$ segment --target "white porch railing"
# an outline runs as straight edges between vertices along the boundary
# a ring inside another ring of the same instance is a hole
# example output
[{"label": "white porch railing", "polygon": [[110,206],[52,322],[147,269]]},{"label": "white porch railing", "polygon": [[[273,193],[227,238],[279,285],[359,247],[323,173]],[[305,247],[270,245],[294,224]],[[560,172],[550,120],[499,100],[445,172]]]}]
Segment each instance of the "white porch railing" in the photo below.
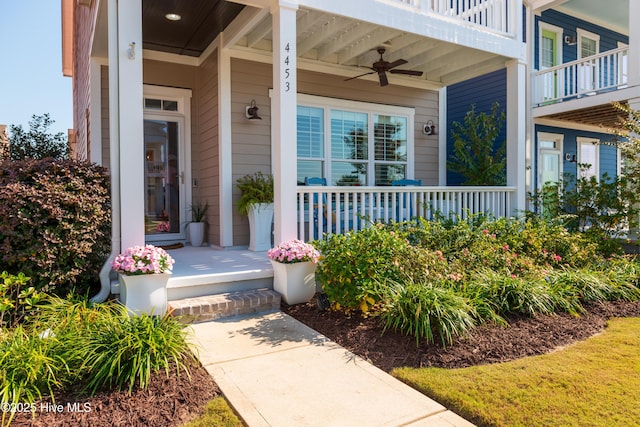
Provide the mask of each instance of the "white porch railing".
[{"label": "white porch railing", "polygon": [[297,191],[298,229],[298,239],[307,240],[320,238],[325,233],[342,233],[359,230],[368,226],[370,222],[365,217],[373,221],[387,222],[392,221],[401,221],[417,217],[431,219],[438,213],[446,217],[456,214],[464,218],[472,214],[481,213],[490,214],[497,217],[504,217],[512,215],[512,198],[516,191],[515,187],[427,187],[423,186],[409,187],[355,187],[333,186],[298,186]]},{"label": "white porch railing", "polygon": [[517,34],[515,27],[516,23],[516,19],[515,12],[522,7],[522,2],[515,0],[394,0],[414,7],[424,13],[433,13],[447,17],[457,18],[483,27],[487,29],[504,35],[513,36]]},{"label": "white porch railing", "polygon": [[533,101],[536,106],[544,105],[581,96],[590,95],[607,90],[613,90],[625,87],[627,83],[627,63],[628,47],[623,47],[560,65],[536,72],[533,79]]}]

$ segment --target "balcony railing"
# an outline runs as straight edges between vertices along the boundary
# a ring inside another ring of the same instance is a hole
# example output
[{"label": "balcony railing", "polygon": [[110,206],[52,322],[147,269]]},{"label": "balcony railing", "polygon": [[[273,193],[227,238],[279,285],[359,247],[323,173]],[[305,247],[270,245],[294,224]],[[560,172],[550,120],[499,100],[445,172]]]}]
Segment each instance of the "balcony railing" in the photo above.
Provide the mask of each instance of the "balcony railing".
[{"label": "balcony railing", "polygon": [[408,187],[355,187],[333,186],[299,186],[297,190],[298,228],[298,237],[303,240],[319,239],[325,233],[344,233],[350,231],[356,231],[369,226],[373,222],[401,221],[417,217],[432,219],[437,213],[447,217],[451,215],[459,215],[464,218],[472,214],[483,213],[499,217],[506,217],[512,215],[512,198],[517,190],[513,187],[428,187],[424,186]]},{"label": "balcony railing", "polygon": [[619,89],[625,87],[627,83],[627,63],[628,47],[623,47],[543,70],[535,73],[533,81],[533,101],[536,106],[546,105],[583,96],[591,95],[605,91]]},{"label": "balcony railing", "polygon": [[434,13],[443,16],[466,21],[483,27],[488,30],[512,37],[516,35],[516,17],[515,13],[521,5],[521,1],[511,0],[393,0],[405,4],[407,4],[427,14]]}]

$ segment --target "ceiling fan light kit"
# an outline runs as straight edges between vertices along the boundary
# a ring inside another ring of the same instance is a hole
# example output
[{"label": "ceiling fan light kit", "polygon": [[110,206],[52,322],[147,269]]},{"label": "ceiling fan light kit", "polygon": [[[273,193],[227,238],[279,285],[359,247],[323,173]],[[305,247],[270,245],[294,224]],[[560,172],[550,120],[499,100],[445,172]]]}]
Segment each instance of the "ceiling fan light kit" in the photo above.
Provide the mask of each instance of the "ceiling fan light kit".
[{"label": "ceiling fan light kit", "polygon": [[376,50],[380,56],[379,60],[370,67],[367,67],[373,71],[346,79],[345,81],[353,80],[366,75],[377,73],[379,78],[380,86],[386,86],[389,84],[387,75],[385,74],[388,72],[394,74],[402,74],[412,76],[423,76],[423,71],[400,69],[396,69],[396,67],[409,63],[403,59],[399,59],[393,62],[384,61],[383,55],[385,52],[385,48],[380,47]]}]

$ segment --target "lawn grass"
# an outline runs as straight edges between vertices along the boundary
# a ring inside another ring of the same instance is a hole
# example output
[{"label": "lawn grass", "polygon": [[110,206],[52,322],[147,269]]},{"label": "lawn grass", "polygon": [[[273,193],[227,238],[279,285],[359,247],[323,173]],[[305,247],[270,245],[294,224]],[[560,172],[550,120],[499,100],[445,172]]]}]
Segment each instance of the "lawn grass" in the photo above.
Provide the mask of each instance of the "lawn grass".
[{"label": "lawn grass", "polygon": [[550,354],[525,358],[511,362],[458,369],[426,368],[399,368],[392,371],[393,375],[433,398],[460,415],[481,426],[640,426],[640,324],[640,318],[612,319],[604,333]]},{"label": "lawn grass", "polygon": [[245,425],[237,416],[223,397],[218,397],[208,402],[208,403],[204,413],[194,420],[184,425],[183,427],[209,427],[213,426],[222,427],[242,427]]}]

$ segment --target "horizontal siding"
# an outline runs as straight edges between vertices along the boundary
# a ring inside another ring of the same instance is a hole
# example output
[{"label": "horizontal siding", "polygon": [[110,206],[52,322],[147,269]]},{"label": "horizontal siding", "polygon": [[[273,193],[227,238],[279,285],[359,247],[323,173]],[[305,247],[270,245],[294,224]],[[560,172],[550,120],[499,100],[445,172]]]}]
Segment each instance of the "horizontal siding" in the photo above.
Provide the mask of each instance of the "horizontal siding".
[{"label": "horizontal siding", "polygon": [[[453,151],[452,127],[454,122],[463,124],[465,116],[470,109],[471,105],[475,105],[476,114],[483,112],[490,114],[494,103],[498,102],[502,111],[506,109],[506,68],[472,79],[447,87],[447,160]],[[463,177],[447,170],[447,185],[460,185],[463,181]],[[506,139],[506,121],[496,141],[496,146],[500,146]]]},{"label": "horizontal siding", "polygon": [[[539,53],[538,43],[539,37],[539,23],[544,22],[564,29],[562,37],[566,35],[572,36],[576,36],[578,28],[600,35],[600,52],[604,52],[618,48],[618,42],[622,42],[628,44],[629,40],[627,36],[586,21],[565,14],[555,10],[550,9],[543,12],[540,16],[536,16],[536,32],[535,68],[539,69],[538,53]],[[562,51],[563,63],[572,61],[578,59],[578,44],[570,46],[562,42]],[[629,0],[633,2],[639,0]]]},{"label": "horizontal siding", "polygon": [[[424,136],[421,131],[423,125],[429,120],[438,123],[438,92],[394,86],[380,87],[377,83],[364,80],[352,80],[347,82],[341,77],[299,70],[297,82],[298,93],[349,100],[415,108],[415,125],[414,132],[415,154],[415,177],[422,180],[425,185],[438,185],[438,136]],[[260,171],[271,172],[271,119],[269,90],[272,86],[272,65],[232,59],[232,100],[233,178],[234,182],[242,176]],[[241,193],[234,187],[234,245],[248,245],[249,233],[247,218],[238,214],[236,203]],[[262,121],[248,121],[245,117],[245,108],[253,98],[256,102]]]},{"label": "horizontal siding", "polygon": [[200,199],[209,202],[208,218],[209,226],[208,233],[209,243],[220,246],[220,207],[219,174],[218,103],[218,67],[217,52],[207,58],[197,71],[197,76],[199,91],[194,103],[197,107],[197,145],[192,151],[192,161],[194,168],[194,176],[197,176]]},{"label": "horizontal siding", "polygon": [[[563,172],[575,175],[577,172],[577,164],[570,162],[565,159],[566,154],[572,155],[577,154],[577,138],[588,138],[597,139],[602,143],[611,142],[615,139],[612,135],[604,133],[591,132],[579,130],[548,126],[535,125],[535,152],[538,153],[538,142],[537,138],[538,132],[560,134],[564,136],[563,143],[563,151],[562,155],[563,161]],[[599,149],[600,160],[598,165],[601,178],[606,173],[609,177],[613,177],[617,175],[618,156],[616,147],[612,145],[600,144]],[[533,175],[536,181],[534,188],[537,188],[538,184],[537,180],[538,176],[537,170]]]}]

